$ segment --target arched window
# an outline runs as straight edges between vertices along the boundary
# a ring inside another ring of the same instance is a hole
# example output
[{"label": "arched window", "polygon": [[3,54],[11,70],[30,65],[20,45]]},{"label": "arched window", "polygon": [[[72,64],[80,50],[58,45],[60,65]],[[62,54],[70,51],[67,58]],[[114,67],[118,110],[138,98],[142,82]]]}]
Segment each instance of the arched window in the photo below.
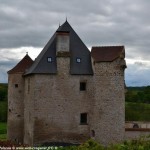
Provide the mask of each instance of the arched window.
[{"label": "arched window", "polygon": [[139,125],[136,123],[134,123],[133,128],[139,128]]}]

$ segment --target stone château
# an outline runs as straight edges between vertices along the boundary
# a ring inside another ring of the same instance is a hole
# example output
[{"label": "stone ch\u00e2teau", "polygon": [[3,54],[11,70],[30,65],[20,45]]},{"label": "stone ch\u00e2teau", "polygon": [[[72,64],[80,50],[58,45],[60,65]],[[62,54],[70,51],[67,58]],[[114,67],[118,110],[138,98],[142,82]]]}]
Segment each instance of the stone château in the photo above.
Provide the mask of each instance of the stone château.
[{"label": "stone ch\u00e2teau", "polygon": [[125,59],[125,50],[124,46],[114,46],[92,47],[90,52],[68,22],[67,21],[59,27],[51,38],[38,56],[34,62],[27,54],[15,67],[8,71],[8,131],[7,135],[9,140],[15,140],[24,144],[35,145],[42,144],[46,142],[77,143],[76,144],[84,142],[88,139],[92,138],[101,143],[106,145],[112,143],[120,141],[124,139],[125,125],[125,106],[124,71],[126,67]]}]

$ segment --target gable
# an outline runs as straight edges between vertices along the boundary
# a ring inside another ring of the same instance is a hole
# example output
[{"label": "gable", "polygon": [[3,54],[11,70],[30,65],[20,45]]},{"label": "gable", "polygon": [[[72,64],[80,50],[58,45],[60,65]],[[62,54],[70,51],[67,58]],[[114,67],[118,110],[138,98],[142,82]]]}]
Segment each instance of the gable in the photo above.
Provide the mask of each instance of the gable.
[{"label": "gable", "polygon": [[[70,74],[81,75],[89,75],[93,74],[93,72],[91,62],[91,55],[89,50],[88,49],[76,33],[67,21],[65,23],[58,28],[54,34],[37,58],[31,67],[26,73],[27,74],[41,73],[56,74],[57,72],[57,54],[56,50],[57,34],[61,32],[61,33],[65,33],[65,32],[69,33],[70,43],[69,42],[70,61]],[[53,61],[52,63],[47,63],[47,58],[50,57],[54,60]],[[76,61],[78,57],[79,58],[81,59],[81,63],[77,63]]]}]

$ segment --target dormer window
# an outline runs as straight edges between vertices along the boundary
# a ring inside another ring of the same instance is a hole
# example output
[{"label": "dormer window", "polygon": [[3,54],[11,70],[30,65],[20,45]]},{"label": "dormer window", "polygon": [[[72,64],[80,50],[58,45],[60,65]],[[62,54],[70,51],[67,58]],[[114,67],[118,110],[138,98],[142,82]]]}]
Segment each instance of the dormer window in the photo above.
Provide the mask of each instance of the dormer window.
[{"label": "dormer window", "polygon": [[81,58],[76,58],[76,62],[79,63],[81,63]]},{"label": "dormer window", "polygon": [[52,57],[48,57],[47,60],[47,62],[51,63],[52,61]]}]

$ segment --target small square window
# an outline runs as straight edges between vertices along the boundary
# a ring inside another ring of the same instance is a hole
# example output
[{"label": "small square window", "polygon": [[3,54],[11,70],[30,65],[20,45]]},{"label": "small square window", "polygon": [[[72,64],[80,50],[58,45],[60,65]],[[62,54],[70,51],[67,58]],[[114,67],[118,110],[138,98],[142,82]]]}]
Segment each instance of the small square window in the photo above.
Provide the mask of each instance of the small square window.
[{"label": "small square window", "polygon": [[18,88],[18,84],[15,84],[15,88]]},{"label": "small square window", "polygon": [[76,62],[79,63],[81,63],[81,58],[76,58]]},{"label": "small square window", "polygon": [[47,60],[47,62],[52,62],[52,57],[48,57]]},{"label": "small square window", "polygon": [[80,91],[86,91],[86,82],[80,82]]},{"label": "small square window", "polygon": [[81,113],[80,116],[80,124],[85,125],[83,124],[87,124],[87,113]]}]

